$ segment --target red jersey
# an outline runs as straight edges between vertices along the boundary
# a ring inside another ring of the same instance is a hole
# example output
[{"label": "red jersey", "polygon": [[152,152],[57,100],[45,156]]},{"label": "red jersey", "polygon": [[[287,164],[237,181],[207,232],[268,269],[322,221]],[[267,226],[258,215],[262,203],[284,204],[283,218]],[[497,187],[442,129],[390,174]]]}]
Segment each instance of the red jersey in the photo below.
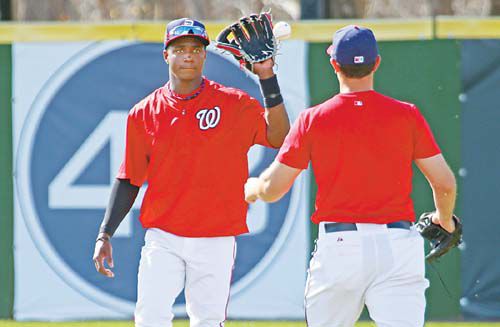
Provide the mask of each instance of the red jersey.
[{"label": "red jersey", "polygon": [[306,170],[310,159],[318,187],[315,212],[312,217],[313,222],[318,223],[322,221],[361,223],[386,223],[402,220],[413,221],[415,215],[412,201],[410,196],[412,187],[412,163],[414,159],[430,157],[441,152],[427,123],[415,105],[395,100],[374,91],[365,91],[337,95],[321,104],[302,112],[291,129],[277,157],[278,161],[288,166]]},{"label": "red jersey", "polygon": [[224,86],[204,78],[204,86],[191,94],[201,93],[189,100],[181,100],[165,86],[156,90],[136,105],[128,114],[125,157],[116,178],[129,179],[132,185],[140,186],[147,180],[148,186],[141,208],[140,219],[144,228],[158,228],[177,235],[189,237],[208,237],[236,235],[248,232],[246,221],[247,205],[244,199],[244,184],[248,176],[247,152],[254,143],[269,146],[266,135],[267,126],[264,116],[264,110],[257,100],[240,90]]}]

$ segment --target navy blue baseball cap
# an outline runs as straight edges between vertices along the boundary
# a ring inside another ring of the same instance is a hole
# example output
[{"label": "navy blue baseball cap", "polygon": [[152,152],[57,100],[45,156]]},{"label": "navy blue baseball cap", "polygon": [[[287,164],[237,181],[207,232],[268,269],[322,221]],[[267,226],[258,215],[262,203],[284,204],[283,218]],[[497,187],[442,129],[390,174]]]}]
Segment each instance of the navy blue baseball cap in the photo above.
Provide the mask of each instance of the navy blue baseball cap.
[{"label": "navy blue baseball cap", "polygon": [[378,49],[377,42],[373,33],[370,29],[355,25],[350,25],[342,28],[335,32],[332,43],[327,50],[327,53],[341,65],[364,64],[370,64],[374,63],[378,55]]},{"label": "navy blue baseball cap", "polygon": [[193,19],[187,18],[179,18],[181,19],[174,20],[168,23],[166,29],[164,42],[165,50],[171,42],[176,39],[185,36],[190,36],[199,38],[203,43],[206,47],[210,42],[209,37],[206,31],[204,24],[199,21]]}]

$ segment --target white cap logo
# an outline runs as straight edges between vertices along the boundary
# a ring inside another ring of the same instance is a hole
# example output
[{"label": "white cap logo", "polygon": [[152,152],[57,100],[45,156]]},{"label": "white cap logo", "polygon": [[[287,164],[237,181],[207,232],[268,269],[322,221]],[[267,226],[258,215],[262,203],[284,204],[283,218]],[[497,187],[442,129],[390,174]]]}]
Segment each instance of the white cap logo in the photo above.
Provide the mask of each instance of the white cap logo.
[{"label": "white cap logo", "polygon": [[360,63],[364,63],[364,56],[355,56],[354,59],[354,63],[356,64]]}]

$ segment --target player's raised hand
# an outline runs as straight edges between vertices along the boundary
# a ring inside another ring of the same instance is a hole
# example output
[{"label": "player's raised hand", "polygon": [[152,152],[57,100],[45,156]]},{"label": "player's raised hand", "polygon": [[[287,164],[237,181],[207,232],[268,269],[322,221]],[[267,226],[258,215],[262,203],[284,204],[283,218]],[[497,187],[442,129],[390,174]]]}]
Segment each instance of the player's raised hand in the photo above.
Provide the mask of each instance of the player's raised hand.
[{"label": "player's raised hand", "polygon": [[266,60],[261,62],[257,62],[253,64],[253,73],[255,73],[259,78],[260,79],[266,79],[272,77],[274,74],[273,67],[275,63],[273,58],[270,58]]},{"label": "player's raised hand", "polygon": [[107,277],[112,278],[114,277],[114,273],[109,269],[104,266],[104,261],[106,261],[109,267],[113,269],[114,265],[112,255],[112,247],[111,242],[108,235],[105,237],[99,237],[96,242],[95,247],[93,258],[94,263],[97,271]]},{"label": "player's raised hand", "polygon": [[[262,79],[273,76],[263,77],[255,70],[255,65],[260,66],[267,61],[274,58],[277,52],[278,44],[273,31],[272,17],[270,12],[264,12],[258,15],[254,14],[243,17],[223,29],[217,37],[215,42],[216,48],[230,53],[239,61],[241,66],[258,75]],[[274,64],[271,60],[271,69]]]}]

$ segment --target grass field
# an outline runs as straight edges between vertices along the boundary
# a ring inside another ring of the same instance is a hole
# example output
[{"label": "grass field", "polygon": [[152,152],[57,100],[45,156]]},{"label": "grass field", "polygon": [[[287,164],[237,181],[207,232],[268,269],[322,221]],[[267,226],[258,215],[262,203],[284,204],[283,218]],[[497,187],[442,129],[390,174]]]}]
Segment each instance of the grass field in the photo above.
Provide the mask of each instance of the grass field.
[{"label": "grass field", "polygon": [[[0,327],[85,327],[133,327],[133,323],[126,321],[114,322],[105,321],[83,322],[64,322],[60,323],[50,322],[17,322],[0,320]],[[288,322],[266,321],[252,322],[254,321],[241,321],[233,322],[229,321],[224,325],[227,327],[304,327],[306,326],[304,322]],[[494,323],[464,322],[454,322],[427,323],[425,327],[483,327],[500,327],[500,322]],[[175,321],[173,327],[189,327],[189,323],[186,321]],[[375,324],[368,322],[361,322],[356,325],[356,327],[374,327]]]}]

